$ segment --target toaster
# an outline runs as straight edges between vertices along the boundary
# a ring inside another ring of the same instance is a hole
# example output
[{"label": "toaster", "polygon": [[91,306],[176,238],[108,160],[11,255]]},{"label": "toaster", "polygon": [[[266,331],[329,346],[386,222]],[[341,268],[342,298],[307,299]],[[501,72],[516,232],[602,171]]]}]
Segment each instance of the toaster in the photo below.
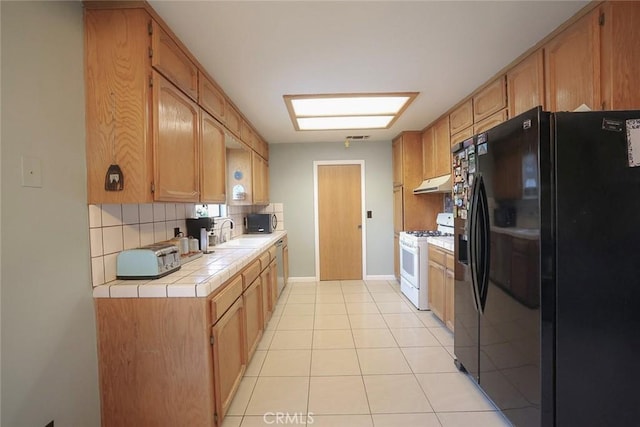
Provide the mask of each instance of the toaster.
[{"label": "toaster", "polygon": [[166,242],[162,242],[145,246],[135,249],[131,249],[120,252],[117,257],[116,266],[116,277],[119,279],[156,279],[167,275],[181,268],[181,263],[179,250],[178,246]]}]

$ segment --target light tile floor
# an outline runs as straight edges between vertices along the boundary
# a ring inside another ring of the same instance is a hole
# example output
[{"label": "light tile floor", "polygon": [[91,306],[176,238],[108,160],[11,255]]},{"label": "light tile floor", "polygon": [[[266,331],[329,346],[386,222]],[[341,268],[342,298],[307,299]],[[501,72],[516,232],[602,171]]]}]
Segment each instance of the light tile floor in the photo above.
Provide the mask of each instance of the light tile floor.
[{"label": "light tile floor", "polygon": [[453,336],[431,312],[418,312],[403,296],[396,281],[336,281],[332,282],[291,282],[283,292],[221,427],[283,426],[345,427],[506,427],[510,425],[466,375],[458,372],[453,363]]}]

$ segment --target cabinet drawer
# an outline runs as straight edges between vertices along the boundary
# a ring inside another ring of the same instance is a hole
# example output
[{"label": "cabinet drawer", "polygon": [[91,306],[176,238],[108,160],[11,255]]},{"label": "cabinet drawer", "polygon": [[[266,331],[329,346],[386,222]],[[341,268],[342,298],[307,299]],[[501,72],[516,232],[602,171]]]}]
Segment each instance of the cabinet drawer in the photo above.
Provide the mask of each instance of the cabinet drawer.
[{"label": "cabinet drawer", "polygon": [[261,270],[260,265],[260,260],[256,260],[253,262],[243,270],[241,274],[243,278],[244,284],[244,289],[248,288],[251,284],[259,275]]},{"label": "cabinet drawer", "polygon": [[176,42],[153,20],[152,53],[152,66],[179,88],[193,100],[197,100],[198,90],[198,71],[195,65],[182,50]]},{"label": "cabinet drawer", "polygon": [[449,270],[454,270],[454,257],[452,254],[448,253],[445,254],[446,262],[446,268]]},{"label": "cabinet drawer", "polygon": [[442,266],[446,265],[445,264],[445,252],[435,246],[429,245],[429,261],[439,264]]},{"label": "cabinet drawer", "polygon": [[212,322],[215,323],[228,309],[241,294],[243,290],[242,283],[242,276],[237,276],[225,285],[222,291],[212,298],[211,303],[211,310]]},{"label": "cabinet drawer", "polygon": [[261,271],[268,267],[269,264],[271,259],[270,250],[268,250],[260,256],[259,260],[260,262],[260,269]]}]

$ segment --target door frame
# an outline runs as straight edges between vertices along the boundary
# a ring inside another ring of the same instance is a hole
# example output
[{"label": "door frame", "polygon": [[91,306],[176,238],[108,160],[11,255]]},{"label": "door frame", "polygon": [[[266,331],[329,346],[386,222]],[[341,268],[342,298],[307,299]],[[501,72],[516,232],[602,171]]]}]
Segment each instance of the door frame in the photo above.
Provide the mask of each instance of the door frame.
[{"label": "door frame", "polygon": [[313,161],[314,197],[314,226],[315,248],[315,280],[320,281],[320,265],[319,242],[318,185],[318,167],[328,165],[360,165],[361,207],[361,217],[362,231],[361,235],[362,255],[362,280],[365,280],[367,268],[366,267],[366,208],[365,173],[365,160],[330,160],[326,161]]}]

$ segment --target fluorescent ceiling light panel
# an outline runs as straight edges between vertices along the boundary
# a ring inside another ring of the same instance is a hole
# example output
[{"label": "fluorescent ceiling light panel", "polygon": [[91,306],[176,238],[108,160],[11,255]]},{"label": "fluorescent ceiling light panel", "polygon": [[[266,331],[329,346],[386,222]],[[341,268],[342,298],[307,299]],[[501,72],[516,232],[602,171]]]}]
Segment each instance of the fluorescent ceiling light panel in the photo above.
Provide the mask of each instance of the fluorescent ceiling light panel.
[{"label": "fluorescent ceiling light panel", "polygon": [[357,129],[374,129],[389,128],[419,93],[415,92],[408,92],[406,93],[338,94],[316,95],[285,95],[284,99],[293,123],[296,130],[334,130]]},{"label": "fluorescent ceiling light panel", "polygon": [[312,117],[298,118],[297,120],[300,130],[335,130],[358,129],[379,129],[386,128],[394,117],[392,114],[387,116],[356,116],[334,117]]}]

